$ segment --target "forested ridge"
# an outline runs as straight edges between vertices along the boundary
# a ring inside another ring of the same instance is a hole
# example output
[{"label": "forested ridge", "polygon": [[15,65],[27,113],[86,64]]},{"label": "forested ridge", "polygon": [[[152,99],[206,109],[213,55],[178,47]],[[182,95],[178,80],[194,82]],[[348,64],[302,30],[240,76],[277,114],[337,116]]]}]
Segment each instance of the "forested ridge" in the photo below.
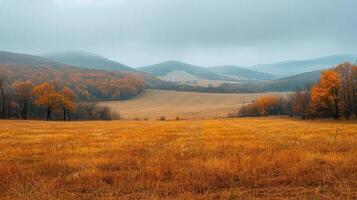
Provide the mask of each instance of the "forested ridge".
[{"label": "forested ridge", "polygon": [[41,119],[54,120],[61,119],[65,120],[78,119],[88,120],[95,119],[119,119],[119,113],[112,112],[109,107],[98,106],[94,101],[113,100],[120,100],[132,98],[144,90],[145,86],[144,76],[140,74],[131,73],[116,71],[108,71],[89,69],[84,69],[58,63],[47,62],[45,63],[40,59],[34,59],[31,56],[31,62],[24,64],[15,63],[8,59],[8,64],[0,64],[0,118],[5,119],[12,119],[16,118],[29,119]]},{"label": "forested ridge", "polygon": [[4,83],[10,85],[17,81],[24,81],[31,80],[34,85],[46,82],[54,82],[58,85],[62,85],[72,89],[79,99],[84,100],[116,100],[127,99],[137,95],[139,93],[144,89],[145,83],[142,77],[134,74],[116,71],[110,72],[99,70],[85,69],[77,68],[69,66],[65,67],[38,66],[20,65],[0,65],[0,77]]}]

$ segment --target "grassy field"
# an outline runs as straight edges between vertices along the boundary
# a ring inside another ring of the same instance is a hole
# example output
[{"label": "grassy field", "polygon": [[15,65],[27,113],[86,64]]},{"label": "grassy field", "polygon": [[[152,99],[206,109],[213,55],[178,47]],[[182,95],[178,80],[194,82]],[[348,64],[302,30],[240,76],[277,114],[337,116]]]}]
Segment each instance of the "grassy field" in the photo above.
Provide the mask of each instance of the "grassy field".
[{"label": "grassy field", "polygon": [[224,83],[238,83],[238,82],[219,80],[213,80],[203,79],[195,76],[183,71],[173,71],[175,72],[171,72],[163,76],[159,77],[161,80],[175,82],[185,84],[203,86],[208,86],[210,85],[216,87]]},{"label": "grassy field", "polygon": [[250,199],[254,198],[271,199],[357,199],[357,122],[302,121],[285,118],[247,118],[245,119],[222,119],[175,121],[123,121],[101,122],[67,122],[13,121],[0,121],[0,199],[155,199]]},{"label": "grassy field", "polygon": [[168,119],[174,119],[178,117],[182,119],[196,119],[209,118],[226,117],[231,112],[239,108],[244,103],[249,103],[253,100],[255,100],[262,96],[271,95],[283,96],[289,93],[263,93],[229,94],[205,93],[185,92],[154,90],[148,90],[142,95],[133,99],[125,101],[102,102],[101,104],[109,106],[121,114],[124,119],[133,119],[138,118],[142,119],[146,118],[154,121],[164,115]]}]

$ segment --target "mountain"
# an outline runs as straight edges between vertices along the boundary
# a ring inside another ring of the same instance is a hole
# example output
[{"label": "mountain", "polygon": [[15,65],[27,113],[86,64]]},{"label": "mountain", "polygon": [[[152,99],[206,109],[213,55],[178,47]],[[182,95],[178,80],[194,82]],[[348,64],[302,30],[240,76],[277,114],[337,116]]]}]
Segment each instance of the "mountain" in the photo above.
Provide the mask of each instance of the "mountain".
[{"label": "mountain", "polygon": [[220,75],[223,76],[234,79],[235,80],[271,80],[275,78],[274,75],[266,73],[264,73],[256,71],[241,67],[227,65],[225,66],[207,68],[212,72]]},{"label": "mountain", "polygon": [[19,65],[38,66],[50,66],[58,68],[59,67],[68,67],[68,65],[58,62],[43,57],[25,54],[15,53],[10,52],[0,51],[0,64],[3,65]]},{"label": "mountain", "polygon": [[262,83],[258,83],[258,88],[262,89],[264,91],[292,91],[304,89],[306,86],[310,86],[318,82],[320,78],[320,76],[321,70],[314,70],[316,71],[307,72],[275,80],[269,81]]},{"label": "mountain", "polygon": [[311,71],[327,69],[332,67],[340,63],[347,62],[357,62],[357,55],[349,55],[336,55],[318,58],[314,59],[304,60],[289,61],[270,64],[256,65],[249,68],[255,70],[263,72],[275,74],[281,77],[297,74]]},{"label": "mountain", "polygon": [[25,81],[29,80],[36,84],[47,82],[54,82],[58,85],[62,86],[66,86],[72,89],[81,100],[116,100],[127,99],[137,95],[144,90],[145,84],[144,77],[137,73],[130,73],[119,71],[109,71],[93,69],[86,69],[61,63],[37,56],[0,51],[0,79],[9,85],[10,85],[17,81]]},{"label": "mountain", "polygon": [[45,57],[55,61],[83,68],[93,69],[97,69],[111,71],[124,71],[135,72],[136,70],[126,65],[113,61],[102,56],[91,53],[80,51],[65,51],[67,52],[62,52],[47,54],[43,56]]},{"label": "mountain", "polygon": [[320,77],[321,70],[314,70],[316,71],[307,72],[275,80],[261,81],[251,81],[244,83],[226,83],[221,85],[224,89],[224,91],[239,92],[282,92],[291,91],[302,90],[315,84],[319,81]]},{"label": "mountain", "polygon": [[206,68],[201,67],[181,62],[177,61],[168,61],[161,63],[143,67],[137,68],[140,70],[149,73],[158,77],[161,77],[169,74],[171,75],[176,73],[182,75],[182,74],[186,74],[198,78],[212,80],[221,80],[225,78],[212,72]]}]

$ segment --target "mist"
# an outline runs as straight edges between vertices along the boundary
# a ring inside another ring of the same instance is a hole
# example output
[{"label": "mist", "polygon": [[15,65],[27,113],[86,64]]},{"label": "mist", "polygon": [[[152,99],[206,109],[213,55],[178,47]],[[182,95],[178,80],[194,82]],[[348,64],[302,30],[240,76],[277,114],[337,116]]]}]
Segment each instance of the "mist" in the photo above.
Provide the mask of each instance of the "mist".
[{"label": "mist", "polygon": [[241,66],[248,66],[261,63],[270,63],[279,61],[311,58],[336,54],[357,54],[357,13],[355,9],[357,5],[357,0],[343,0],[339,1],[327,0],[302,1],[290,0],[138,0],[0,0],[0,50],[36,54],[70,50],[82,50],[99,54],[134,67],[151,64],[168,60],[178,60],[204,66],[211,66],[229,64]]}]

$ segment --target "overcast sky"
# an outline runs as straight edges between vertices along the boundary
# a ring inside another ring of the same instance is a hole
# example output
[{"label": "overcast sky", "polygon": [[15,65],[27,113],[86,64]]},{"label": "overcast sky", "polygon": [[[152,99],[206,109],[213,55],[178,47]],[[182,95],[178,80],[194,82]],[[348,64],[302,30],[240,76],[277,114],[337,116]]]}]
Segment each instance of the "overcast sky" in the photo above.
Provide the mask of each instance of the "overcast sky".
[{"label": "overcast sky", "polygon": [[357,0],[224,0],[0,0],[0,50],[37,54],[69,50],[82,50],[96,53],[135,67],[175,59],[199,65],[210,66],[228,64],[246,66],[262,63],[268,63],[285,60],[311,58],[328,55],[349,53],[357,55]]}]

